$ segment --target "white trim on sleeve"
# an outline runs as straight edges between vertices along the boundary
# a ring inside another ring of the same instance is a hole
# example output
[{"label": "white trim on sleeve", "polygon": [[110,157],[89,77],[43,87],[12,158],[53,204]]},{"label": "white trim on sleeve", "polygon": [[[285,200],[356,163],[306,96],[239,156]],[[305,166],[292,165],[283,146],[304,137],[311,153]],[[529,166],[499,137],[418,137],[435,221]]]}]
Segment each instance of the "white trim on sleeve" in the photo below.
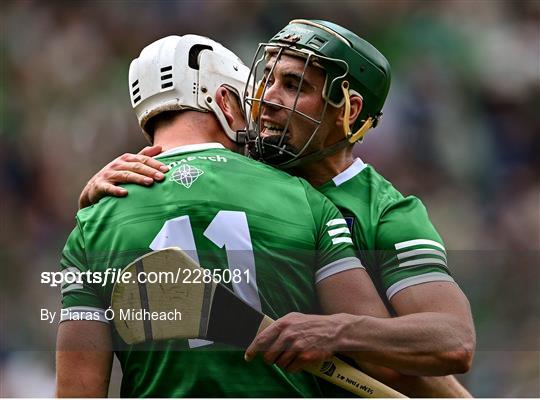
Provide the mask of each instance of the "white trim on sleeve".
[{"label": "white trim on sleeve", "polygon": [[61,290],[61,294],[64,295],[67,293],[72,291],[77,290],[83,289],[83,285],[82,284],[74,283],[62,289]]},{"label": "white trim on sleeve", "polygon": [[348,257],[341,259],[337,260],[321,268],[316,272],[315,277],[315,283],[318,283],[324,279],[328,277],[338,273],[346,270],[358,268],[365,269],[361,262],[358,258],[354,257]]},{"label": "white trim on sleeve", "polygon": [[436,264],[441,265],[446,267],[447,265],[445,261],[437,258],[424,258],[420,259],[407,261],[404,262],[399,264],[400,269],[401,268],[420,265]]},{"label": "white trim on sleeve", "polygon": [[442,281],[455,282],[453,278],[446,274],[439,272],[433,272],[424,274],[403,279],[397,282],[392,285],[387,289],[386,294],[389,301],[395,294],[404,289],[411,286],[429,282]]}]

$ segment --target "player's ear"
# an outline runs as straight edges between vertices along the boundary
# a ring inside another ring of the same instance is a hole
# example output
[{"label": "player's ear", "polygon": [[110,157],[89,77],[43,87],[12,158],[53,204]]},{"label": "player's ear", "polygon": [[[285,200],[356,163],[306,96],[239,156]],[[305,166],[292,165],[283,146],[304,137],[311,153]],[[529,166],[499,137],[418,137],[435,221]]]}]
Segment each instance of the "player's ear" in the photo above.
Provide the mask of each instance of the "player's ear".
[{"label": "player's ear", "polygon": [[224,115],[229,126],[234,130],[241,129],[245,128],[244,116],[242,110],[240,106],[238,97],[232,92],[224,86],[220,86],[216,92],[215,98],[216,102],[222,111]]},{"label": "player's ear", "polygon": [[229,126],[232,126],[235,119],[235,112],[233,103],[235,100],[227,88],[221,85],[216,92],[215,99],[218,105],[222,111],[226,119]]},{"label": "player's ear", "polygon": [[[352,94],[350,98],[350,108],[349,125],[352,127],[354,123],[360,114],[363,107],[363,100],[361,96]],[[340,113],[337,119],[338,126],[343,126],[343,123],[345,111],[345,105],[343,105]]]}]

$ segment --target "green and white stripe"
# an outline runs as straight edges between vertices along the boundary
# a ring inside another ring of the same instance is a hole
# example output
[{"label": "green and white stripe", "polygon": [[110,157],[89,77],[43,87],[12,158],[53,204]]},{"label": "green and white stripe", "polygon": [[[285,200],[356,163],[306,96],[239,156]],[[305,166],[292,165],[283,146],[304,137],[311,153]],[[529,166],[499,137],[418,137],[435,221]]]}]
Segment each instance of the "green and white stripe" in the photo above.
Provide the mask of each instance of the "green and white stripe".
[{"label": "green and white stripe", "polygon": [[316,273],[315,278],[315,282],[318,283],[324,279],[328,277],[343,271],[356,268],[365,269],[361,262],[358,258],[354,257],[347,257],[333,262],[319,269]]},{"label": "green and white stripe", "polygon": [[[74,290],[79,290],[83,288],[83,284],[76,282],[72,282],[74,283],[65,283],[62,285],[61,294],[63,295]],[[69,273],[73,274],[78,276],[81,272],[78,268],[72,266],[65,269],[61,271],[64,280],[66,279],[66,275]]]},{"label": "green and white stripe", "polygon": [[404,289],[411,286],[429,282],[442,281],[455,282],[453,278],[449,275],[441,272],[433,272],[424,274],[410,277],[401,280],[397,282],[392,285],[387,289],[386,294],[389,301],[395,294]]},{"label": "green and white stripe", "polygon": [[[402,242],[396,243],[395,248],[397,252],[398,269],[407,269],[412,267],[425,266],[440,266],[446,270],[447,268],[447,257],[444,246],[440,243],[429,239],[415,239]],[[438,281],[445,281],[454,282],[454,280],[449,274],[442,272],[429,272],[418,275],[406,277],[394,283],[387,289],[386,293],[389,300],[399,291],[411,286],[424,283]]]},{"label": "green and white stripe", "polygon": [[333,219],[327,222],[327,227],[332,228],[328,230],[328,234],[332,239],[332,244],[347,243],[352,243],[351,234],[347,224],[346,220],[342,218],[338,219]]},{"label": "green and white stripe", "polygon": [[438,242],[432,240],[426,239],[413,239],[415,240],[410,240],[394,244],[397,251],[398,250],[405,248],[417,246],[421,245],[425,245],[431,247],[437,247],[445,251],[445,249],[443,245]]},{"label": "green and white stripe", "polygon": [[400,268],[405,268],[413,266],[438,264],[447,267],[447,258],[444,246],[436,241],[425,239],[417,239],[396,243],[394,248],[398,251],[397,256]]}]

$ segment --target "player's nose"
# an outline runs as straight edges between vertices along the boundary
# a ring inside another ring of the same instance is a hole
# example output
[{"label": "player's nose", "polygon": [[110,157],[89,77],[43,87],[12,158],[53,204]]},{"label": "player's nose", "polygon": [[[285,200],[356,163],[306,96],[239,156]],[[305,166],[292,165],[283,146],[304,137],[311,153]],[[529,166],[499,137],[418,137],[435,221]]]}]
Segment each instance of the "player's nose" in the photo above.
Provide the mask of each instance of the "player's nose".
[{"label": "player's nose", "polygon": [[276,111],[280,109],[283,104],[282,98],[280,94],[280,89],[279,91],[277,83],[267,84],[267,85],[263,94],[262,101],[263,109]]}]

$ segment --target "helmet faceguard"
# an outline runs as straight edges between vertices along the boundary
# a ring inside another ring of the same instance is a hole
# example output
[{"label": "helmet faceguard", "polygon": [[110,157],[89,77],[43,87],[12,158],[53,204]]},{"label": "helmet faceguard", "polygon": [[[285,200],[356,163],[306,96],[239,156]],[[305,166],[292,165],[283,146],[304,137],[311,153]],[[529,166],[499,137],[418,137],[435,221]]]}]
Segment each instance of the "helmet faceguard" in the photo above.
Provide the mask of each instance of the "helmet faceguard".
[{"label": "helmet faceguard", "polygon": [[[268,42],[260,44],[252,64],[249,78],[249,82],[260,82],[250,91],[246,88],[245,104],[252,110],[246,117],[250,134],[250,152],[253,157],[283,168],[289,168],[317,158],[321,158],[361,139],[366,132],[377,124],[390,85],[390,72],[388,62],[374,47],[353,33],[337,25],[323,21],[293,20]],[[274,103],[265,98],[268,77],[272,77],[276,65],[283,56],[301,57],[305,62],[295,100],[292,106]],[[325,81],[321,94],[324,104],[320,116],[315,117],[304,114],[297,107],[298,100],[301,95],[302,85],[307,69],[311,66],[322,68],[325,74]],[[344,138],[334,145],[322,150],[312,151],[309,147],[315,137],[324,119],[329,104],[334,107],[345,107],[344,130]],[[288,120],[279,135],[261,136],[261,110],[265,107],[282,108],[288,110],[289,114]],[[301,118],[314,125],[312,133],[301,146],[291,147],[288,142],[290,138],[287,129],[293,117]],[[349,127],[350,96],[360,96],[363,101],[362,111],[356,121]],[[272,64],[266,62],[273,58]]]},{"label": "helmet faceguard", "polygon": [[149,120],[162,112],[177,110],[190,110],[214,113],[229,138],[235,142],[242,142],[239,134],[230,128],[222,111],[215,100],[215,94],[220,86],[225,86],[242,99],[249,73],[249,70],[235,54],[220,44],[208,38],[196,35],[187,35],[183,36],[167,36],[145,47],[138,58],[133,60],[129,69],[129,85],[131,101],[141,127],[146,138],[152,143],[152,133],[147,129]]}]

